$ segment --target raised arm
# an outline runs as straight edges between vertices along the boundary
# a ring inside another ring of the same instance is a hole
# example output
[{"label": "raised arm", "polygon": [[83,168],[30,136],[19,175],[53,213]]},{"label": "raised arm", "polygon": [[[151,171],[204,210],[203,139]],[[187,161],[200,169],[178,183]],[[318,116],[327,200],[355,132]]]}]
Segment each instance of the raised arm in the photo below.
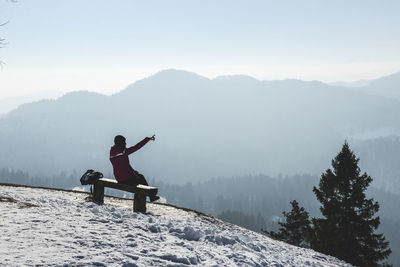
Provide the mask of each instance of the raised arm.
[{"label": "raised arm", "polygon": [[151,140],[155,141],[155,135],[151,136],[153,137],[146,137],[141,141],[135,145],[131,147],[127,148],[127,151],[126,152],[128,155],[133,153],[141,148]]}]

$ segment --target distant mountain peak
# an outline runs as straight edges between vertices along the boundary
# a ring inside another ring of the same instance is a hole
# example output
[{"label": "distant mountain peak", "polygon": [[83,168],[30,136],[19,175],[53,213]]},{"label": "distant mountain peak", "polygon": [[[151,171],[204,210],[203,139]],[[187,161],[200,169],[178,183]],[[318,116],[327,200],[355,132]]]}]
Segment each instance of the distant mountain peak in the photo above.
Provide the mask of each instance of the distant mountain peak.
[{"label": "distant mountain peak", "polygon": [[207,82],[211,80],[195,73],[183,70],[171,69],[167,69],[157,72],[156,74],[135,82],[130,85],[125,89],[114,95],[125,96],[125,94],[137,89],[138,88],[148,87],[149,88],[163,88],[167,86],[182,86],[182,85],[186,86]]},{"label": "distant mountain peak", "polygon": [[66,99],[74,98],[91,97],[105,97],[107,96],[96,92],[85,91],[83,90],[81,91],[75,91],[69,92],[63,95],[63,96],[59,98],[63,100]]},{"label": "distant mountain peak", "polygon": [[167,69],[160,71],[153,75],[147,78],[148,79],[173,79],[192,78],[196,79],[209,80],[209,79],[200,75],[196,73],[184,70],[172,69]]},{"label": "distant mountain peak", "polygon": [[5,114],[15,109],[24,104],[35,102],[36,102],[40,100],[51,99],[57,99],[61,97],[64,93],[54,90],[43,90],[37,92],[21,96],[8,97],[6,98],[0,99],[0,114]]}]

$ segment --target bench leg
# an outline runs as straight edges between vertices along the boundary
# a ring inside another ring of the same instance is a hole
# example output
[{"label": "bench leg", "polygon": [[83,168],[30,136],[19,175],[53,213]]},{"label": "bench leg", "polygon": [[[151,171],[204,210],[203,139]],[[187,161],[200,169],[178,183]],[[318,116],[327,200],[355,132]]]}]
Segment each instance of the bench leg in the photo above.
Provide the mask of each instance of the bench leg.
[{"label": "bench leg", "polygon": [[93,200],[96,202],[100,203],[104,203],[104,186],[98,183],[95,183],[94,185]]},{"label": "bench leg", "polygon": [[142,193],[135,193],[134,196],[133,211],[136,212],[146,212],[146,195]]}]

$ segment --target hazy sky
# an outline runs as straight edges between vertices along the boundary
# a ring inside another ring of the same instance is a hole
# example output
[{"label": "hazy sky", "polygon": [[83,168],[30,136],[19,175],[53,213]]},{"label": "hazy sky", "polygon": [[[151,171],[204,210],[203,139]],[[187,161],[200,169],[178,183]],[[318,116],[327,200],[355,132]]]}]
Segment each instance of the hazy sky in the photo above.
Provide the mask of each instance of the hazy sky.
[{"label": "hazy sky", "polygon": [[0,98],[30,93],[41,90],[91,90],[109,94],[120,90],[134,81],[151,75],[163,69],[172,68],[189,70],[210,78],[226,74],[246,74],[261,79],[274,79],[295,78],[307,80],[336,81],[352,81],[360,79],[370,79],[400,71],[400,1],[375,0],[293,1],[263,1],[186,0],[176,1],[162,0],[158,1],[62,0],[20,0],[16,3],[0,0],[0,22],[10,22],[0,28],[0,36],[7,39],[8,44],[0,50],[0,57],[5,63],[0,73]]}]

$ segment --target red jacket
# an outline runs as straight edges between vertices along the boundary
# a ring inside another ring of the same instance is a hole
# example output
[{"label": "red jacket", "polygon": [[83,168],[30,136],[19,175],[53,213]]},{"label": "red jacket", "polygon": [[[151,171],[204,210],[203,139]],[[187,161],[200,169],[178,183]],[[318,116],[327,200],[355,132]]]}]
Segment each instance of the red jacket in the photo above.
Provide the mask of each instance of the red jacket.
[{"label": "red jacket", "polygon": [[129,179],[134,176],[134,171],[130,164],[128,155],[129,155],[143,147],[150,139],[146,137],[141,141],[135,145],[131,147],[127,148],[120,148],[115,146],[115,145],[111,147],[110,152],[110,160],[112,164],[113,168],[114,175],[117,181],[124,181]]}]

